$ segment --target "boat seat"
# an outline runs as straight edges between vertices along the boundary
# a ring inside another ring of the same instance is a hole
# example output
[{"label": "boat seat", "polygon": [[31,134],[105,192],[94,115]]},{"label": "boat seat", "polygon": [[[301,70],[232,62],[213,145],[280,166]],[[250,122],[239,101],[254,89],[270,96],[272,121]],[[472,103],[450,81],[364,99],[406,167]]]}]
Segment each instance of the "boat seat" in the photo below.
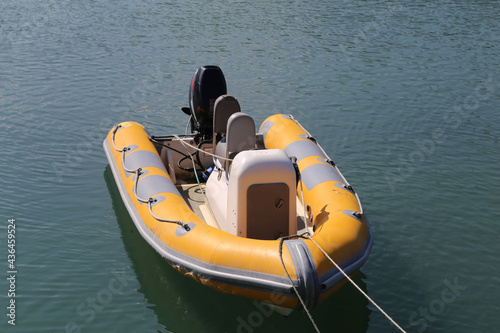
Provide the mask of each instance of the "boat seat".
[{"label": "boat seat", "polygon": [[247,150],[254,149],[256,141],[255,126],[254,120],[248,114],[241,112],[236,112],[229,117],[226,130],[226,137],[217,144],[216,151],[216,155],[225,157],[226,159],[223,164],[227,174],[228,172],[230,163],[229,159],[233,159],[239,152]]},{"label": "boat seat", "polygon": [[[213,122],[213,147],[217,147],[216,152],[216,156],[226,157],[226,145],[225,136],[227,128],[228,121],[231,115],[237,112],[240,112],[241,110],[240,106],[236,98],[230,95],[222,95],[217,98],[214,105]],[[224,159],[214,158],[214,162],[220,169],[224,164]],[[218,150],[220,154],[217,153]],[[219,142],[219,145],[216,144]]]},{"label": "boat seat", "polygon": [[236,155],[231,165],[231,175],[228,181],[226,217],[228,229],[238,236],[247,238],[273,240],[285,236],[297,234],[296,197],[296,178],[295,169],[287,154],[281,149],[266,149],[264,150],[249,150],[243,151]]}]

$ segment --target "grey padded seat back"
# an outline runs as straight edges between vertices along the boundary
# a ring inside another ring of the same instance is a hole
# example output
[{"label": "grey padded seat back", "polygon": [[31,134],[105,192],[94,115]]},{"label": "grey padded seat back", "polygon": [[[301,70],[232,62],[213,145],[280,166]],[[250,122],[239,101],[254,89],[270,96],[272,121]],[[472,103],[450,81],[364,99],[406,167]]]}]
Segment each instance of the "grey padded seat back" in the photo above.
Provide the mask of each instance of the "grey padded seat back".
[{"label": "grey padded seat back", "polygon": [[[226,141],[223,137],[226,133],[228,121],[232,114],[242,111],[236,98],[230,95],[220,95],[216,100],[214,105],[213,122],[213,147],[216,147],[216,155],[225,158],[226,156]],[[224,160],[220,158],[214,158],[214,163],[220,168],[225,165]],[[216,141],[220,140],[220,142]]]},{"label": "grey padded seat back", "polygon": [[214,138],[217,136],[214,134],[222,134],[226,133],[227,126],[228,120],[232,114],[242,111],[237,100],[233,96],[229,95],[222,95],[217,98],[214,105],[213,124]]},{"label": "grey padded seat back", "polygon": [[[239,152],[246,150],[254,149],[256,141],[255,124],[253,119],[247,113],[239,112],[231,115],[228,121],[226,132],[226,157],[232,159]],[[226,171],[228,171],[229,161],[226,161]]]}]

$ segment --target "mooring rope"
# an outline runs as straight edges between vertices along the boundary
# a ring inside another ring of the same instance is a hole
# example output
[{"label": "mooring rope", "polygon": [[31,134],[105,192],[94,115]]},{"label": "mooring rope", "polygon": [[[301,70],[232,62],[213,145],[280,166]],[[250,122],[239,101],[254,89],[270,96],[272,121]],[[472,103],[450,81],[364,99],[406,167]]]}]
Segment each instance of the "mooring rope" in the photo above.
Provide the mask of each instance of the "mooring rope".
[{"label": "mooring rope", "polygon": [[[195,147],[193,146],[192,146],[182,140],[180,140],[181,143],[191,159],[193,165],[193,169],[197,182],[200,187],[200,190],[202,190],[201,187],[201,183],[200,183],[195,165],[195,161],[193,157],[193,153],[192,155],[187,148],[187,146]],[[194,148],[201,151],[203,151],[197,147]],[[176,136],[174,137],[178,138],[180,137]],[[203,194],[203,191],[202,192]]]},{"label": "mooring rope", "polygon": [[321,247],[308,233],[303,237],[312,241],[321,251],[334,265],[345,277],[352,284],[357,288],[359,292],[369,300],[387,319],[402,332],[406,333],[388,314],[359,287],[339,266]]},{"label": "mooring rope", "polygon": [[180,140],[183,145],[186,145],[196,150],[204,153],[210,156],[220,159],[225,160],[231,161],[233,160],[225,157],[219,156],[204,150],[197,147],[188,143],[183,141],[178,135],[174,135],[175,138],[179,140]]},{"label": "mooring rope", "polygon": [[305,236],[310,234],[307,231],[306,233],[299,235],[288,236],[282,237],[279,238],[280,242],[279,243],[279,254],[281,262],[281,263],[290,282],[294,291],[298,298],[303,308],[310,320],[314,327],[316,331],[316,332],[320,333],[320,331],[315,322],[312,316],[307,308],[294,283],[287,270],[283,260],[282,252],[283,242],[286,240],[296,238],[308,238]]},{"label": "mooring rope", "polygon": [[157,137],[151,136],[150,135],[149,140],[159,145],[175,152],[187,158],[190,155],[195,154],[190,152],[187,154],[186,154],[168,145],[166,145],[160,141],[155,138]]},{"label": "mooring rope", "polygon": [[185,135],[187,135],[188,129],[190,123],[192,118],[192,114],[191,114],[187,122],[185,130]]}]

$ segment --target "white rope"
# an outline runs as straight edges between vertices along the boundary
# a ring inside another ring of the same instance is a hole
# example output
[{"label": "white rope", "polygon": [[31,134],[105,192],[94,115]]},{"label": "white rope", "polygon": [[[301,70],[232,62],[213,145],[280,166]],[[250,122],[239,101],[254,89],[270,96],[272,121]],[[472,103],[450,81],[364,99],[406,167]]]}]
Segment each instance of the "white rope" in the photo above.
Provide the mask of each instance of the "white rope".
[{"label": "white rope", "polygon": [[187,135],[189,125],[192,118],[192,116],[191,114],[187,122],[185,130],[185,135]]},{"label": "white rope", "polygon": [[[181,143],[190,157],[193,165],[193,171],[199,187],[202,194],[205,195],[205,193],[203,189],[199,180],[198,175],[196,170],[195,161],[193,155],[187,148],[187,144],[189,147],[190,145],[182,140],[180,140]],[[198,149],[197,147],[194,148]],[[178,138],[177,135],[176,137]],[[193,147],[195,146],[190,146]]]},{"label": "white rope", "polygon": [[[205,198],[205,203],[209,208],[211,212],[212,210],[210,203],[210,202],[206,196],[206,192],[203,188],[200,182],[196,172],[195,163],[193,156],[193,154],[187,149],[187,145],[197,150],[199,150],[210,155],[212,155],[209,153],[189,144],[180,139],[177,135],[174,135],[175,138],[179,139],[181,143],[186,150],[191,159],[193,164],[193,168],[200,191]],[[213,155],[213,156],[217,156],[215,155]]]},{"label": "white rope", "polygon": [[303,237],[306,235],[296,235],[292,236],[280,237],[279,249],[279,253],[281,262],[287,276],[291,284],[293,289],[299,300],[303,308],[310,320],[314,327],[316,331],[316,332],[320,333],[320,331],[315,322],[312,316],[306,306],[296,287],[287,270],[283,260],[282,252],[282,248],[284,240],[290,239],[298,237]]},{"label": "white rope", "polygon": [[307,235],[305,235],[305,237],[311,240],[321,251],[334,265],[349,281],[352,284],[381,312],[383,313],[388,320],[402,332],[406,333],[406,331],[401,328],[382,308],[378,305],[359,287],[337,264],[333,259],[328,256],[328,255],[311,236]]},{"label": "white rope", "polygon": [[207,151],[201,149],[186,142],[181,139],[178,135],[174,135],[174,137],[179,140],[180,140],[183,145],[186,145],[194,149],[204,153],[210,156],[220,159],[225,160],[232,161],[232,159],[230,159],[220,156],[213,154]]}]

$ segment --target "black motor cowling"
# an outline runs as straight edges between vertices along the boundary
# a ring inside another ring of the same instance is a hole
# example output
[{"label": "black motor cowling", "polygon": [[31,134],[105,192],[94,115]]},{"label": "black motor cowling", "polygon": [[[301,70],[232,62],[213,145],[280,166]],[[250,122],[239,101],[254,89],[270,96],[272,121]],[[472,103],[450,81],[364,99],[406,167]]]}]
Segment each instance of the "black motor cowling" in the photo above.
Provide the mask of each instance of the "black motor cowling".
[{"label": "black motor cowling", "polygon": [[227,93],[226,81],[222,70],[217,66],[208,65],[198,68],[193,77],[191,84],[189,96],[189,112],[191,116],[191,131],[197,133],[202,136],[203,139],[208,140],[212,138],[213,132],[213,109],[215,101],[218,97]]}]

